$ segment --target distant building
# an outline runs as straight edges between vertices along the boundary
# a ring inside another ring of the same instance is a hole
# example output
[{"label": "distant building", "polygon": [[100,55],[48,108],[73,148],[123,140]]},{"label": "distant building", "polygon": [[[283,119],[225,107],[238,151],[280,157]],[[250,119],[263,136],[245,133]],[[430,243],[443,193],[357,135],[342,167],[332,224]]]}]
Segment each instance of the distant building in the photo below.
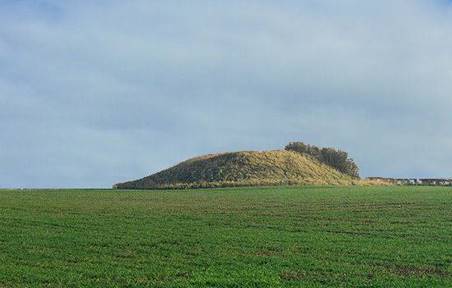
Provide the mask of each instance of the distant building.
[{"label": "distant building", "polygon": [[404,185],[435,186],[452,186],[452,179],[444,178],[396,178],[374,177],[369,177],[366,179],[373,180],[377,180],[382,181],[389,182],[396,185]]}]

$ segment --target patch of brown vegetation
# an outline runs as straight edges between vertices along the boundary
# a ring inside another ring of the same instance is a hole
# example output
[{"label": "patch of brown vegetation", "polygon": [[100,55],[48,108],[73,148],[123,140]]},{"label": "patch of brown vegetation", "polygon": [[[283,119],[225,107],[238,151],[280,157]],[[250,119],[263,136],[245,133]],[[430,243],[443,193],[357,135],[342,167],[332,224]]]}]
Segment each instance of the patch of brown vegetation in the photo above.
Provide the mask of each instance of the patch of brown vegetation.
[{"label": "patch of brown vegetation", "polygon": [[282,280],[291,281],[298,281],[303,280],[306,276],[305,272],[303,271],[282,271],[279,276]]},{"label": "patch of brown vegetation", "polygon": [[432,276],[447,277],[451,276],[449,272],[438,267],[426,266],[422,267],[408,266],[397,265],[397,266],[390,267],[389,270],[394,274],[404,277],[408,277],[415,276],[413,277],[426,276]]}]

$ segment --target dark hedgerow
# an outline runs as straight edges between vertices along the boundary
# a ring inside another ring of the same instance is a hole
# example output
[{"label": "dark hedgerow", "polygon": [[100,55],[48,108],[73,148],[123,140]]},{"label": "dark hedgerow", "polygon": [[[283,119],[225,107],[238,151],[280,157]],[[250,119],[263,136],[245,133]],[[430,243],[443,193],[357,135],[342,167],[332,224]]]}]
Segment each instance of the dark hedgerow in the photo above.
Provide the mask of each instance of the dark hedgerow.
[{"label": "dark hedgerow", "polygon": [[359,179],[359,169],[353,159],[349,157],[347,152],[343,151],[333,148],[322,148],[312,145],[306,144],[302,142],[292,142],[285,146],[285,150],[292,151],[308,155],[316,159],[320,162],[334,168],[340,172],[351,176]]}]

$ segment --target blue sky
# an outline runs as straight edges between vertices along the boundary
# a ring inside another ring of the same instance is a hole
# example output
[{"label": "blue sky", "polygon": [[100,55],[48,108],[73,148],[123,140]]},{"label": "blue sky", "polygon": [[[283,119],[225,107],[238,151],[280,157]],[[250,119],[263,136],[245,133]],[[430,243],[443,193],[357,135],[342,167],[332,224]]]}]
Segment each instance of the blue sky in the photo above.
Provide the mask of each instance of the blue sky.
[{"label": "blue sky", "polygon": [[449,1],[394,0],[382,1],[191,1],[73,1],[0,1],[0,187],[110,187],[113,183],[141,177],[196,155],[224,151],[280,149],[289,141],[301,140],[316,145],[336,147],[348,151],[360,166],[362,176],[423,177],[452,177],[452,62],[452,12]]}]

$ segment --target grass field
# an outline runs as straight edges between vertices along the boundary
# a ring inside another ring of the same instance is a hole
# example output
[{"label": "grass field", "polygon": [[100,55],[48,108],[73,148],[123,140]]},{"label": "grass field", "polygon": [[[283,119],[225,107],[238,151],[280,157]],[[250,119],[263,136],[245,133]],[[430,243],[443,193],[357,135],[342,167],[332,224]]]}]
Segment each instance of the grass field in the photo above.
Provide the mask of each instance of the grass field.
[{"label": "grass field", "polygon": [[325,187],[283,188],[274,187],[207,190],[151,191],[88,190],[0,190],[0,287],[341,287],[452,287],[452,188],[430,187],[368,187],[334,188]]}]

